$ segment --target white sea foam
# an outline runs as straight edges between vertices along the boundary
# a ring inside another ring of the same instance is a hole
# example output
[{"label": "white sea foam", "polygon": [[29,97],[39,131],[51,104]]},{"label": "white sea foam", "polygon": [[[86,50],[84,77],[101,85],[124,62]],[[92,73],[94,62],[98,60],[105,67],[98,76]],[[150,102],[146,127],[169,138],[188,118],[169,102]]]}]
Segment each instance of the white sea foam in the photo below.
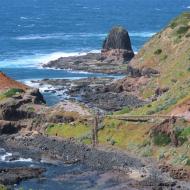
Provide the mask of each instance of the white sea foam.
[{"label": "white sea foam", "polygon": [[141,37],[146,38],[144,37],[148,38],[146,37],[151,37],[157,33],[154,32],[131,32],[128,34],[132,37]]},{"label": "white sea foam", "polygon": [[[53,33],[51,34],[34,34],[22,36],[18,36],[13,38],[13,39],[21,41],[25,41],[40,40],[70,40],[92,38],[99,38],[103,39],[108,35],[105,33]],[[150,37],[154,35],[156,33],[154,32],[144,31],[140,32],[142,31],[138,32],[130,32],[130,36],[135,37]],[[33,27],[36,25],[29,25],[25,27]]]},{"label": "white sea foam", "polygon": [[6,153],[0,156],[0,161],[6,161],[6,158],[12,156],[12,153],[10,153],[6,152]]},{"label": "white sea foam", "polygon": [[91,38],[93,37],[98,38],[102,38],[106,37],[106,34],[104,33],[54,33],[50,34],[34,34],[22,36],[18,36],[13,38],[14,39],[22,41],[25,40],[25,41],[30,40],[49,40],[51,39],[64,40],[78,39],[83,38]]},{"label": "white sea foam", "polygon": [[23,16],[19,18],[22,20],[27,20],[28,18]]},{"label": "white sea foam", "polygon": [[0,61],[0,67],[3,68],[21,67],[36,67],[40,65],[41,64],[45,64],[49,62],[57,59],[61,57],[77,56],[81,55],[85,55],[89,52],[52,52],[54,53],[44,54],[38,54],[30,56],[25,56],[10,60],[9,59],[7,60]]},{"label": "white sea foam", "polygon": [[14,162],[32,162],[34,161],[30,158],[21,158],[23,157],[19,158],[18,160],[11,161]]}]

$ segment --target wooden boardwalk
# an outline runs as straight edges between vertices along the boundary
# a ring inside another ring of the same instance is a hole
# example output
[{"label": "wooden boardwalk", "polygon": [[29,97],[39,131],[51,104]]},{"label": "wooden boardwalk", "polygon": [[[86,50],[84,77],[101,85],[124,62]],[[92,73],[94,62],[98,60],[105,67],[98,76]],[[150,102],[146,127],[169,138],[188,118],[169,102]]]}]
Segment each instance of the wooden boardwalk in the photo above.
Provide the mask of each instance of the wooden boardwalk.
[{"label": "wooden boardwalk", "polygon": [[172,119],[180,119],[184,117],[179,116],[163,115],[112,115],[114,116],[110,116],[110,118],[121,120],[133,122],[146,122],[151,121],[151,122],[169,119],[169,120]]}]

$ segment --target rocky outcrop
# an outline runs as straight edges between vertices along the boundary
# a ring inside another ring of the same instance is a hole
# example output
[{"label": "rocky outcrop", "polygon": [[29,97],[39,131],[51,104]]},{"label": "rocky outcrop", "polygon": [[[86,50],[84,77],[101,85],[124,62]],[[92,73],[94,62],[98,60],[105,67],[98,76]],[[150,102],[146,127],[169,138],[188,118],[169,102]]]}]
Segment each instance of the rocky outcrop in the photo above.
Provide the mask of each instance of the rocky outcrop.
[{"label": "rocky outcrop", "polygon": [[31,88],[19,94],[14,95],[10,97],[8,97],[0,101],[0,134],[12,134],[18,132],[19,130],[27,128],[29,130],[31,129],[30,128],[39,126],[39,120],[41,124],[42,123],[43,123],[45,117],[44,116],[44,111],[39,111],[42,110],[46,110],[47,108],[45,104],[44,105],[45,102],[42,95],[41,94],[38,89],[33,89]]},{"label": "rocky outcrop", "polygon": [[10,122],[11,121],[0,120],[0,135],[3,134],[13,134],[17,132],[18,132],[18,128],[16,127],[15,127],[14,123]]},{"label": "rocky outcrop", "polygon": [[47,84],[55,86],[53,87],[58,87],[57,91],[62,90],[64,89],[64,93],[66,93],[71,100],[74,99],[81,102],[94,110],[98,108],[98,109],[106,111],[116,111],[121,109],[125,106],[132,107],[138,107],[142,105],[146,102],[143,101],[134,94],[130,93],[137,90],[135,89],[139,88],[134,84],[140,84],[137,86],[139,86],[145,82],[146,82],[146,79],[141,82],[137,82],[132,81],[126,86],[124,86],[121,82],[120,85],[116,83],[114,79],[110,78],[86,78],[88,79],[70,80],[64,79],[60,79],[54,80],[52,79],[40,81],[40,85],[45,85]]},{"label": "rocky outcrop", "polygon": [[111,31],[108,36],[105,40],[103,44],[103,48],[101,52],[101,59],[104,60],[109,60],[113,62],[121,63],[125,63],[129,61],[134,57],[134,53],[132,49],[130,38],[128,33],[124,28],[120,27],[114,27]]},{"label": "rocky outcrop", "polygon": [[37,178],[41,176],[44,171],[45,173],[45,170],[41,168],[27,168],[21,167],[23,168],[1,168],[0,171],[0,184],[7,185],[11,185],[18,184],[20,181],[29,179],[33,178]]},{"label": "rocky outcrop", "polygon": [[148,77],[157,76],[161,73],[160,72],[154,69],[150,68],[133,68],[132,66],[128,65],[127,72],[128,75],[132,77],[137,77],[146,76]]}]

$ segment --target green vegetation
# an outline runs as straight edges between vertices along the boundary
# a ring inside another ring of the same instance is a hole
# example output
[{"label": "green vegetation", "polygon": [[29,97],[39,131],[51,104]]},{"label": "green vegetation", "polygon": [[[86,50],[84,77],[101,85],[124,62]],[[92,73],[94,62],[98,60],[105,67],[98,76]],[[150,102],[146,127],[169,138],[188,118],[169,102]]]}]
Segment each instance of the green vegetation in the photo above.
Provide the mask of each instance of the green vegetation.
[{"label": "green vegetation", "polygon": [[132,108],[128,107],[126,107],[121,110],[116,112],[116,114],[123,114],[128,113],[132,111]]},{"label": "green vegetation", "polygon": [[92,139],[91,138],[91,127],[87,125],[80,123],[74,123],[72,124],[52,124],[48,126],[46,132],[48,135],[64,137],[65,138],[74,138],[78,140],[83,141],[89,142],[88,140]]},{"label": "green vegetation", "polygon": [[5,186],[0,184],[0,190],[8,190]]},{"label": "green vegetation", "polygon": [[11,97],[17,94],[19,94],[25,92],[21,89],[11,88],[13,89],[10,89],[4,93],[5,97],[8,97],[6,98]]},{"label": "green vegetation", "polygon": [[28,107],[28,111],[31,112],[35,112],[35,108],[33,107]]},{"label": "green vegetation", "polygon": [[6,91],[7,92],[0,93],[0,100],[11,97],[17,94],[19,94],[25,92],[21,89],[13,88]]},{"label": "green vegetation", "polygon": [[164,146],[168,145],[171,141],[170,136],[169,138],[166,134],[162,133],[157,133],[159,134],[154,134],[153,140],[155,145],[160,146]]},{"label": "green vegetation", "polygon": [[185,33],[189,30],[189,26],[180,26],[177,30],[176,32],[178,35],[182,35],[187,34]]},{"label": "green vegetation", "polygon": [[162,49],[158,49],[153,53],[156,55],[158,55],[162,53]]},{"label": "green vegetation", "polygon": [[185,12],[179,16],[174,20],[171,22],[169,26],[173,29],[177,27],[179,25],[187,25],[189,23],[190,19],[190,12]]}]

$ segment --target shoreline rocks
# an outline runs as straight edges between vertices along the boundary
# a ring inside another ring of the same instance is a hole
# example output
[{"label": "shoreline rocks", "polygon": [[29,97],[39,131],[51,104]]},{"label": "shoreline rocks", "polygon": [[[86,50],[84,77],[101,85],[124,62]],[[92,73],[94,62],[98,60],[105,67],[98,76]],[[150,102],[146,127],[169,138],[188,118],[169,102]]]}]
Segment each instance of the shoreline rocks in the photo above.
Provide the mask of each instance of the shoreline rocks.
[{"label": "shoreline rocks", "polygon": [[8,186],[12,185],[17,184],[23,180],[26,180],[34,178],[39,178],[45,171],[45,169],[41,168],[33,168],[21,167],[18,167],[14,168],[0,168],[0,184],[2,184]]},{"label": "shoreline rocks", "polygon": [[[74,99],[75,101],[80,102],[86,105],[90,108],[96,109],[97,108],[99,109],[107,112],[112,111],[117,111],[127,106],[128,107],[137,107],[143,105],[145,102],[132,93],[122,86],[118,86],[114,79],[112,78],[89,78],[85,79],[74,80],[60,79],[45,79],[41,81],[37,81],[42,85],[53,85],[54,87],[58,86],[57,87],[55,91],[62,91],[64,87],[64,93],[71,98],[68,99],[72,100]],[[130,89],[132,88],[131,86]]]},{"label": "shoreline rocks", "polygon": [[[165,189],[170,188],[177,189],[178,186],[183,187],[180,189],[188,189],[188,183],[180,182],[169,177],[169,175],[160,171],[155,164],[155,163],[149,160],[143,160],[130,155],[123,152],[117,151],[113,151],[107,150],[100,148],[95,149],[85,145],[77,144],[71,140],[66,140],[55,138],[51,138],[39,135],[31,136],[13,135],[8,138],[5,136],[1,136],[0,141],[2,145],[12,151],[19,151],[24,156],[31,156],[38,159],[43,157],[43,155],[53,160],[57,160],[59,164],[64,163],[68,163],[75,161],[80,164],[81,163],[93,169],[91,170],[119,172],[120,171],[123,177],[125,176],[126,180],[131,180],[132,184],[128,187],[137,187],[135,188],[140,189],[147,188],[145,189],[160,188]],[[31,154],[34,150],[35,154]],[[137,184],[134,186],[132,185]]]},{"label": "shoreline rocks", "polygon": [[66,57],[62,57],[56,60],[48,62],[47,64],[43,64],[42,67],[47,68],[63,69],[67,69],[83,71],[98,73],[113,74],[127,74],[127,63],[134,57],[134,53],[132,49],[131,44],[130,38],[127,31],[124,28],[120,27],[114,27],[110,32],[108,36],[105,40],[102,48],[101,53],[89,53],[85,55],[77,56]]}]

